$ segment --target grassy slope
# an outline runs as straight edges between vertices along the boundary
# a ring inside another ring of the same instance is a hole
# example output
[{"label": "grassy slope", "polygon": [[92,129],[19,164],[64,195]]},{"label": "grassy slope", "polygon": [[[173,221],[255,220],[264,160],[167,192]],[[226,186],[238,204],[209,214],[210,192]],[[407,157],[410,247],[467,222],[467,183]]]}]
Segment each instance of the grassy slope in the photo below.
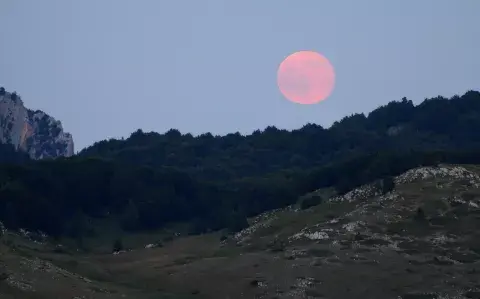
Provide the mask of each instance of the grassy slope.
[{"label": "grassy slope", "polygon": [[[356,197],[339,202],[332,201],[303,211],[288,209],[267,213],[252,220],[251,228],[234,238],[221,242],[218,234],[178,238],[161,248],[146,249],[142,248],[118,255],[106,254],[56,254],[46,245],[34,245],[15,240],[14,245],[2,246],[2,260],[12,277],[0,283],[0,293],[7,298],[126,298],[311,298],[417,298],[480,298],[480,235],[477,231],[480,225],[480,178],[473,175],[480,172],[477,166],[465,166],[471,173],[463,173],[444,178],[432,177],[399,183],[393,192],[383,196],[369,196],[366,188],[360,189]],[[427,220],[415,220],[417,207],[423,207]],[[18,284],[14,286],[16,280],[31,286],[31,290],[21,291]],[[61,296],[54,296],[52,292],[64,292]],[[174,293],[178,297],[168,297],[165,293]]]}]

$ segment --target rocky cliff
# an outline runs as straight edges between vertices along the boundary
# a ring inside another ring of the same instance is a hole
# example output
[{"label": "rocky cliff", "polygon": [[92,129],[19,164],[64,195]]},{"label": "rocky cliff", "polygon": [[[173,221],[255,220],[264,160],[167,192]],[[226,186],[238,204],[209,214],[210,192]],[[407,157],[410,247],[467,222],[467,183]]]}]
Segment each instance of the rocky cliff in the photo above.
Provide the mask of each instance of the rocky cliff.
[{"label": "rocky cliff", "polygon": [[0,88],[0,143],[9,143],[13,145],[15,149],[27,152],[32,159],[54,158],[61,156],[72,156],[74,153],[74,146],[71,134],[63,132],[62,123],[42,111],[33,111],[25,107],[20,97],[15,93],[6,92],[4,88]]}]

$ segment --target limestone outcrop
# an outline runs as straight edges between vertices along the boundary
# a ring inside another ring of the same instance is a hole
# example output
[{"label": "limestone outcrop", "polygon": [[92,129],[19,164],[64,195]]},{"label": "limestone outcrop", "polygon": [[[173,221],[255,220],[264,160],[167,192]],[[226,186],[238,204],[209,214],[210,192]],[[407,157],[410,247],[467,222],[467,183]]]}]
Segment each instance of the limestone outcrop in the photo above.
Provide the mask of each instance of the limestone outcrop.
[{"label": "limestone outcrop", "polygon": [[11,143],[15,149],[27,152],[32,159],[54,158],[63,156],[68,157],[74,155],[74,142],[71,134],[64,132],[61,122],[55,119],[44,112],[39,110],[34,111],[25,107],[21,98],[15,93],[8,93],[4,88],[0,88],[0,143]]}]

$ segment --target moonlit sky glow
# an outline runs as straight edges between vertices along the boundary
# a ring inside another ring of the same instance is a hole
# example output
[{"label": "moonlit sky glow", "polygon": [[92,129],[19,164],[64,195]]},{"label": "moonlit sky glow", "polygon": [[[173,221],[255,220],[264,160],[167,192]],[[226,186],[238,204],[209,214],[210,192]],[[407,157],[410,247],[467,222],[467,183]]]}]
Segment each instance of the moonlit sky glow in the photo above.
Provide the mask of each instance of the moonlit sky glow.
[{"label": "moonlit sky glow", "polygon": [[[329,126],[344,116],[357,112],[368,112],[380,105],[406,97],[418,103],[425,98],[439,95],[450,96],[480,87],[480,18],[480,0],[422,0],[391,1],[381,0],[307,0],[303,1],[279,0],[272,1],[186,0],[180,1],[134,0],[0,0],[0,86],[19,93],[29,108],[43,110],[62,121],[65,130],[72,133],[78,150],[98,140],[113,137],[127,137],[136,129],[163,132],[175,127],[183,132],[224,134],[237,131],[245,134],[270,125],[288,129],[298,128],[309,122]],[[330,97],[319,105],[296,105],[284,99],[277,86],[277,67],[288,54],[304,49],[318,51],[330,60],[336,72],[335,90]]]}]

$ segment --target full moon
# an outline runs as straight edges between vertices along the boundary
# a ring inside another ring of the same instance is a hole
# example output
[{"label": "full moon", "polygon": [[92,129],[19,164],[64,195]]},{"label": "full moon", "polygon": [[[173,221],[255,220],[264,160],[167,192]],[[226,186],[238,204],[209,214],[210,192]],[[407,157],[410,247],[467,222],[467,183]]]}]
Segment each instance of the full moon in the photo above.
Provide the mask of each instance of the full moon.
[{"label": "full moon", "polygon": [[282,94],[290,101],[301,104],[315,104],[326,99],[332,93],[335,83],[335,74],[334,69],[329,60],[319,53],[312,51],[300,51],[292,54],[285,58],[279,66],[277,74],[277,83]]}]

